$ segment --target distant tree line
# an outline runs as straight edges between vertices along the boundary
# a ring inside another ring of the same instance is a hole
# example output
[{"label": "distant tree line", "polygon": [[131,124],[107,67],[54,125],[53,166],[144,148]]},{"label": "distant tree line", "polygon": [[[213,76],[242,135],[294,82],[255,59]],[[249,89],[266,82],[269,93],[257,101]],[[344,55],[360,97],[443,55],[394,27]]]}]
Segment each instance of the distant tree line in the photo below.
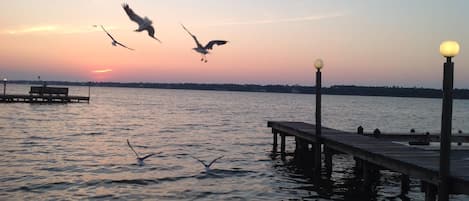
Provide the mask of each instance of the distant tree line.
[{"label": "distant tree line", "polygon": [[[88,85],[99,87],[118,87],[141,88],[175,89],[202,90],[229,91],[254,92],[288,93],[311,94],[315,93],[315,87],[310,86],[292,85],[267,85],[245,84],[210,84],[188,83],[155,83],[133,82],[129,83],[111,82],[80,82],[58,81],[47,81],[47,85],[89,86]],[[411,88],[392,86],[394,87],[368,86],[342,85],[332,85],[334,86],[322,88],[323,94],[338,95],[376,96],[403,97],[442,98],[442,89],[419,88],[415,87]],[[469,99],[469,89],[455,89],[453,95],[454,99]],[[17,80],[8,82],[19,84],[25,84],[42,85],[45,81],[36,81]]]}]

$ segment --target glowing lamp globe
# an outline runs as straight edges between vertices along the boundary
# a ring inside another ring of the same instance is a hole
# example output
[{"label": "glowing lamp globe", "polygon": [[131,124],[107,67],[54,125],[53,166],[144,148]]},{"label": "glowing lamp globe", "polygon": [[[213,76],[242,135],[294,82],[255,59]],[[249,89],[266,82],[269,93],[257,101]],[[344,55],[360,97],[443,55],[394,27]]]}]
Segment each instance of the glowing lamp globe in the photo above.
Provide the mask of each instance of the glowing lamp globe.
[{"label": "glowing lamp globe", "polygon": [[458,55],[460,49],[459,44],[455,41],[445,41],[440,44],[440,54],[445,57],[453,57],[457,55]]},{"label": "glowing lamp globe", "polygon": [[315,68],[319,70],[323,68],[324,64],[322,59],[317,59],[314,63]]},{"label": "glowing lamp globe", "polygon": [[6,82],[7,80],[7,78],[4,78],[3,81]]}]

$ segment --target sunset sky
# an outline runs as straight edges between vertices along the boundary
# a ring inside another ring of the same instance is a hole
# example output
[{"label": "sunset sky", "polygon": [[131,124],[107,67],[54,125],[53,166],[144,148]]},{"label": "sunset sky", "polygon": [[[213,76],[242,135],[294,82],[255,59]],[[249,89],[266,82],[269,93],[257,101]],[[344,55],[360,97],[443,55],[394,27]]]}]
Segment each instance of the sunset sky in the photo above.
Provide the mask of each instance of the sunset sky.
[{"label": "sunset sky", "polygon": [[[314,85],[314,70],[313,63],[316,58],[322,58],[325,64],[323,78],[325,86],[344,84],[441,88],[443,58],[439,53],[439,44],[445,40],[457,40],[462,50],[455,59],[455,88],[469,88],[469,42],[469,1],[463,0],[442,1],[438,0],[326,0],[298,0],[294,1],[276,0],[176,0],[168,1],[146,0],[132,0],[126,1],[136,13],[152,19],[161,44],[147,36],[146,32],[138,33],[133,31],[138,26],[128,18],[121,6],[123,2],[112,0],[17,0],[0,2],[0,76],[13,80],[36,80],[38,75],[45,80],[142,82],[167,82],[285,84]],[[208,63],[201,62],[199,54],[192,50],[195,44],[191,37],[180,27],[181,22],[205,44],[212,39],[229,40],[228,44],[214,48],[208,56]],[[132,51],[111,45],[111,41],[101,29],[95,28],[93,24],[103,24],[117,40],[136,50]]]}]

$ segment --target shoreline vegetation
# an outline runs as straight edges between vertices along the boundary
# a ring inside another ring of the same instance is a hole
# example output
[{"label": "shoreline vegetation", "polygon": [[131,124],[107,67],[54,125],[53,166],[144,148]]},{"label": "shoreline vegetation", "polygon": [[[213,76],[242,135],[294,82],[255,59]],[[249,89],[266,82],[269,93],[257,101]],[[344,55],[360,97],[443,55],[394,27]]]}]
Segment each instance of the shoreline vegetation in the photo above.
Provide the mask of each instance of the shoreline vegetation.
[{"label": "shoreline vegetation", "polygon": [[[315,94],[315,86],[287,85],[268,85],[246,84],[212,84],[190,83],[158,83],[136,82],[123,83],[119,82],[81,82],[59,81],[45,81],[49,85],[82,86],[87,86],[91,84],[92,87],[115,87],[138,88],[176,89],[195,90],[231,91],[248,92],[290,93],[303,94]],[[332,86],[322,88],[322,93],[329,95],[345,95],[368,96],[402,97],[435,98],[442,98],[442,89],[420,88],[415,87],[410,88],[394,86],[390,87],[382,86],[367,86],[345,85],[334,85]],[[454,89],[453,95],[454,99],[469,99],[469,89]],[[43,81],[12,80],[14,81],[8,81],[9,83],[20,84],[41,85],[45,82]]]}]

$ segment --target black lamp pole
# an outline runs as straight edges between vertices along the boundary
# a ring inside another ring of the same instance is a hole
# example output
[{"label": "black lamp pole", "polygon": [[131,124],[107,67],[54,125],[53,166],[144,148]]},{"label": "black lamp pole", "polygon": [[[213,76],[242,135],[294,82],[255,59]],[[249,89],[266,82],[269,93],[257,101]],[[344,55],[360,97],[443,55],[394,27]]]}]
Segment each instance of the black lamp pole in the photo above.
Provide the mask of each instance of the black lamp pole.
[{"label": "black lamp pole", "polygon": [[439,172],[440,181],[438,189],[438,201],[445,201],[449,200],[449,183],[450,161],[451,140],[452,120],[452,114],[453,92],[453,84],[454,64],[451,60],[452,57],[446,57],[447,61],[444,65],[443,90],[443,101],[442,110],[440,150],[440,174]]},{"label": "black lamp pole", "polygon": [[320,140],[321,134],[321,105],[321,73],[320,68],[317,68],[316,77],[316,111],[315,115],[316,123],[316,138],[317,140],[314,152],[315,154],[315,169],[316,175],[320,176],[321,166],[321,144]]},{"label": "black lamp pole", "polygon": [[4,82],[4,86],[3,95],[6,96],[6,86],[7,80],[5,79],[2,81]]},{"label": "black lamp pole", "polygon": [[88,98],[90,98],[91,82],[88,82]]}]

